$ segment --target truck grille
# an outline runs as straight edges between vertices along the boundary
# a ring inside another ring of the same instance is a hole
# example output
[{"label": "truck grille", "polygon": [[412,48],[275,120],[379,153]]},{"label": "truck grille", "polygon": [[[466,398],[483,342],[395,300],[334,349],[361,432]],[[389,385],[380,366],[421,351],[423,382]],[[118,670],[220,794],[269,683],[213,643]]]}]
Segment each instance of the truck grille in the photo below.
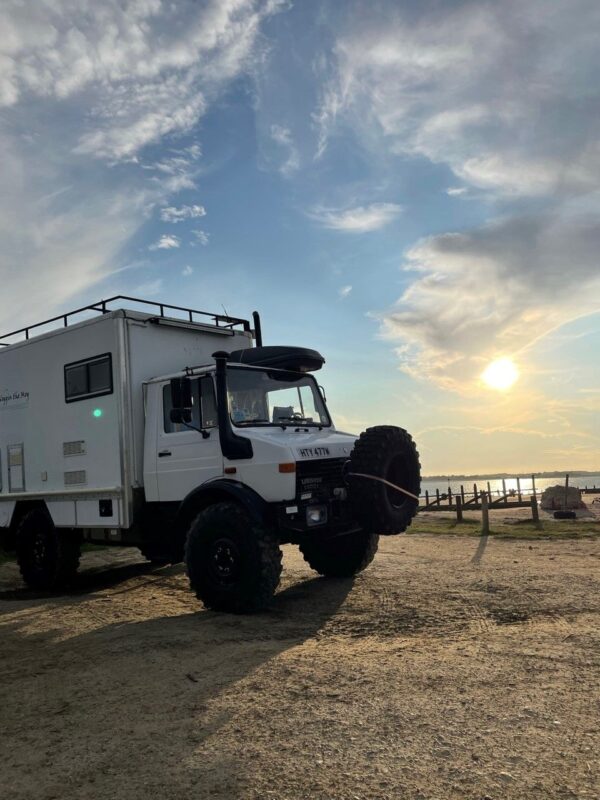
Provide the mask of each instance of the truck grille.
[{"label": "truck grille", "polygon": [[343,487],[345,484],[343,476],[343,468],[347,458],[333,458],[329,459],[318,459],[307,461],[300,461],[296,463],[297,491],[299,495],[309,492],[324,494],[331,496],[334,488]]}]

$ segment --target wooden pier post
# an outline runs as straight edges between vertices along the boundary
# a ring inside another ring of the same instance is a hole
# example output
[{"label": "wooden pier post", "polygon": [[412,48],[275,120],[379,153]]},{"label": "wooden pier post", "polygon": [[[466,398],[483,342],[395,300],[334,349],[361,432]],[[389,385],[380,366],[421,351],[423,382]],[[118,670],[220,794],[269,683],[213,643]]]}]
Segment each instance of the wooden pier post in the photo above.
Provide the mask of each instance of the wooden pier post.
[{"label": "wooden pier post", "polygon": [[482,492],[480,497],[481,501],[482,517],[482,526],[481,535],[486,537],[489,533],[489,512],[487,496],[485,492]]},{"label": "wooden pier post", "polygon": [[488,497],[490,504],[492,501],[492,495],[490,481],[487,481],[487,485]]},{"label": "wooden pier post", "polygon": [[461,499],[457,494],[456,499],[456,513],[457,523],[463,522],[463,516],[462,503]]},{"label": "wooden pier post", "polygon": [[477,502],[479,497],[477,485],[475,482],[473,485],[473,501],[475,506],[477,506]]},{"label": "wooden pier post", "polygon": [[460,490],[462,505],[464,506],[465,501],[464,486],[462,485],[460,486]]},{"label": "wooden pier post", "polygon": [[436,489],[436,501],[439,508],[440,505],[440,494],[439,489]]},{"label": "wooden pier post", "polygon": [[539,523],[539,511],[535,495],[531,495],[531,501],[532,519],[537,526]]},{"label": "wooden pier post", "polygon": [[518,502],[520,503],[522,502],[522,498],[520,481],[520,477],[517,476],[516,480],[517,482],[517,490]]},{"label": "wooden pier post", "polygon": [[448,499],[449,505],[451,508],[452,504],[452,491],[450,485],[448,488]]},{"label": "wooden pier post", "polygon": [[506,490],[506,482],[504,478],[502,480],[503,493],[504,497],[504,502],[506,506],[508,504],[508,500]]},{"label": "wooden pier post", "polygon": [[532,480],[532,487],[533,497],[536,498],[536,492],[535,479],[535,475],[532,474],[531,478]]},{"label": "wooden pier post", "polygon": [[568,498],[569,478],[569,474],[566,474],[565,485],[565,495],[564,510],[567,511],[568,509]]},{"label": "wooden pier post", "polygon": [[425,492],[425,503],[427,507],[429,504],[429,493],[427,489]]}]

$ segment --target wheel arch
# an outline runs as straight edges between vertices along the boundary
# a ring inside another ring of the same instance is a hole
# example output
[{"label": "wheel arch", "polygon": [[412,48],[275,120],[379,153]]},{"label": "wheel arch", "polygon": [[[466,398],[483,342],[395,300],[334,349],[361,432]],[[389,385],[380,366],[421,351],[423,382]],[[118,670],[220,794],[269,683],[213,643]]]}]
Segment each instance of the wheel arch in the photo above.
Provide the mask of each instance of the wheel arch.
[{"label": "wheel arch", "polygon": [[3,550],[10,552],[15,551],[16,547],[16,534],[19,523],[23,516],[30,511],[35,510],[39,510],[46,513],[50,519],[52,519],[44,499],[37,499],[35,500],[26,500],[14,501],[12,509],[12,514],[9,510],[10,520],[8,526],[0,528],[0,545]]},{"label": "wheel arch", "polygon": [[182,501],[177,511],[175,519],[175,527],[177,535],[185,537],[188,528],[194,518],[199,512],[216,503],[230,501],[242,506],[256,522],[264,524],[269,518],[269,504],[257,493],[242,483],[225,479],[217,479],[194,489]]}]

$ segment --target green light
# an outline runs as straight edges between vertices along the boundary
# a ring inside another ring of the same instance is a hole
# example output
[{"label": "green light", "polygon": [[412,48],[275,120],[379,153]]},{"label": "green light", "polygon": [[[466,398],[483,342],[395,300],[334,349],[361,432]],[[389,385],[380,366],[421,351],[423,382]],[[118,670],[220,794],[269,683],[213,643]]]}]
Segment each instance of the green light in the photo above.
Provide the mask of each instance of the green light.
[{"label": "green light", "polygon": [[99,408],[95,408],[92,413],[95,418],[101,418],[103,415],[103,410]]}]

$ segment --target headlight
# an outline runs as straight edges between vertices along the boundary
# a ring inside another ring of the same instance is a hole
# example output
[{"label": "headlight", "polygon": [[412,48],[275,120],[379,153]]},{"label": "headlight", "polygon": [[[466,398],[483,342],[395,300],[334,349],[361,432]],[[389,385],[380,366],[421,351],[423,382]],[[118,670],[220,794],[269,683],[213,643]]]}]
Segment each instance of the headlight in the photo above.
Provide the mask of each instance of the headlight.
[{"label": "headlight", "polygon": [[317,505],[313,506],[309,506],[306,511],[306,519],[308,527],[322,524],[327,522],[327,507],[324,505]]}]

